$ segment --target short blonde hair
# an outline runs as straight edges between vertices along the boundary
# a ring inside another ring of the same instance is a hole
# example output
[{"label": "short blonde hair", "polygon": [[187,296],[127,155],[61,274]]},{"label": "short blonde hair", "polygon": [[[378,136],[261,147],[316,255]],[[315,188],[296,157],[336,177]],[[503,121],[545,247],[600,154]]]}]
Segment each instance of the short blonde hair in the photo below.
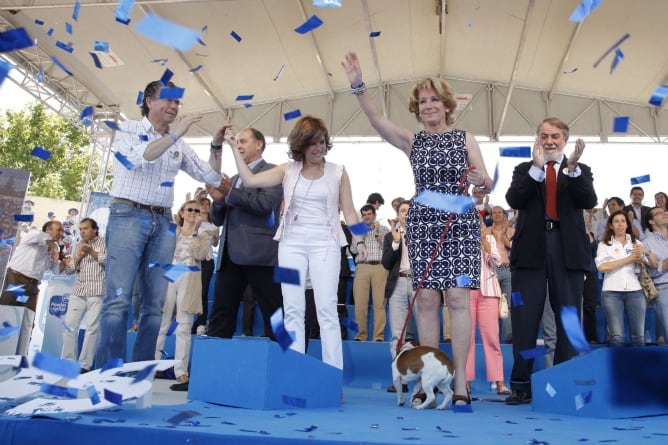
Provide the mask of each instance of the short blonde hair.
[{"label": "short blonde hair", "polygon": [[446,113],[446,124],[451,126],[454,122],[454,111],[457,105],[454,95],[449,85],[445,80],[431,76],[423,79],[418,82],[411,91],[411,95],[409,99],[409,111],[413,113],[418,121],[421,122],[419,114],[419,91],[426,89],[433,89],[439,98],[444,104],[447,110]]}]

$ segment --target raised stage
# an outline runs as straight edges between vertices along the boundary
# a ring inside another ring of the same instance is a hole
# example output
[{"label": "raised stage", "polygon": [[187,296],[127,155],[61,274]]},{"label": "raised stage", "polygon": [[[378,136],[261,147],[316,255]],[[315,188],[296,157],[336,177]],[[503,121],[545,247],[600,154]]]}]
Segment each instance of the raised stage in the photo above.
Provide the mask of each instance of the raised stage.
[{"label": "raised stage", "polygon": [[[531,405],[507,406],[491,391],[480,370],[483,365],[480,346],[478,352],[478,379],[473,386],[473,396],[478,397],[472,404],[473,414],[430,410],[420,411],[396,405],[396,395],[385,391],[389,382],[389,351],[387,343],[355,342],[346,341],[345,346],[342,404],[336,408],[257,410],[229,407],[198,401],[187,401],[185,393],[171,392],[168,388],[171,381],[155,380],[153,392],[153,408],[137,409],[131,403],[115,408],[84,414],[59,414],[20,418],[0,415],[0,443],[4,445],[60,444],[77,445],[220,444],[386,444],[395,443],[446,444],[572,444],[577,443],[664,444],[668,438],[668,417],[664,415],[636,418],[614,419],[591,418],[534,411]],[[612,386],[615,391],[628,391],[634,387],[621,382]],[[668,348],[650,347],[653,353],[668,358]],[[510,345],[503,345],[508,373]],[[318,342],[311,342],[311,350],[318,350]],[[254,382],[242,382],[252,390]],[[656,381],[657,389],[664,385],[664,381]],[[449,352],[449,345],[442,345],[443,349]],[[221,381],[215,384],[224,385],[229,382]],[[637,366],[652,366],[649,362]],[[3,411],[11,405],[5,402]],[[586,378],[585,374],[572,378]],[[227,357],[218,357],[223,363]]]}]

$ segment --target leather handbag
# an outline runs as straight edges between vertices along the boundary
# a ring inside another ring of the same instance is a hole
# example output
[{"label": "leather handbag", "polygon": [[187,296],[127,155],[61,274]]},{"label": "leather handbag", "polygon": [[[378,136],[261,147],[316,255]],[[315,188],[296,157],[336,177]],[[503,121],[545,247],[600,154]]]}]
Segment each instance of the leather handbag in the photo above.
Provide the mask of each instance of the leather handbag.
[{"label": "leather handbag", "polygon": [[640,263],[640,272],[638,276],[639,281],[647,303],[651,303],[658,297],[659,293],[644,263]]},{"label": "leather handbag", "polygon": [[507,319],[509,316],[509,308],[508,301],[506,296],[503,292],[499,298],[499,318],[503,320]]}]

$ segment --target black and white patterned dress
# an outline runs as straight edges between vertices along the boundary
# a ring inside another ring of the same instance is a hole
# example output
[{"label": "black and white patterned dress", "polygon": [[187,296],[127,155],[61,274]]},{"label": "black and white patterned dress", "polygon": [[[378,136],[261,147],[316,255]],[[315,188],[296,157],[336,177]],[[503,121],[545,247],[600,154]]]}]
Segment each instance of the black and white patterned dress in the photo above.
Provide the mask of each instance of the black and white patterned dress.
[{"label": "black and white patterned dress", "polygon": [[[409,160],[413,171],[417,195],[426,189],[447,194],[462,194],[459,183],[465,171],[469,167],[465,132],[456,129],[446,133],[434,134],[423,131],[415,135]],[[480,248],[480,226],[476,208],[472,207],[468,212],[454,216],[444,240],[421,288],[427,289],[447,289],[457,287],[479,288],[481,255]],[[413,202],[407,217],[407,233],[409,258],[413,274],[413,283],[416,288],[425,271],[448,220],[449,212],[441,211]],[[457,278],[461,276],[470,277],[470,285],[466,286],[457,285]]]}]

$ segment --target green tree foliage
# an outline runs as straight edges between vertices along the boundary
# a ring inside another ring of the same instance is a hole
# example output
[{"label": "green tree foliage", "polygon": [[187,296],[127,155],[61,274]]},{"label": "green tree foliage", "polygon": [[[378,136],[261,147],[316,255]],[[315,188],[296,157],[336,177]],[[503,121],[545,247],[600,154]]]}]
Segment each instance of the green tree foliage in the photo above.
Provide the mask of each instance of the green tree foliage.
[{"label": "green tree foliage", "polygon": [[[24,110],[17,112],[7,111],[4,116],[0,115],[0,165],[16,169],[27,170],[31,172],[29,193],[38,196],[78,201],[82,199],[83,186],[90,156],[88,152],[89,139],[82,128],[54,113],[48,111],[44,104],[31,104]],[[40,146],[52,153],[47,162],[30,154],[34,146]]]}]

